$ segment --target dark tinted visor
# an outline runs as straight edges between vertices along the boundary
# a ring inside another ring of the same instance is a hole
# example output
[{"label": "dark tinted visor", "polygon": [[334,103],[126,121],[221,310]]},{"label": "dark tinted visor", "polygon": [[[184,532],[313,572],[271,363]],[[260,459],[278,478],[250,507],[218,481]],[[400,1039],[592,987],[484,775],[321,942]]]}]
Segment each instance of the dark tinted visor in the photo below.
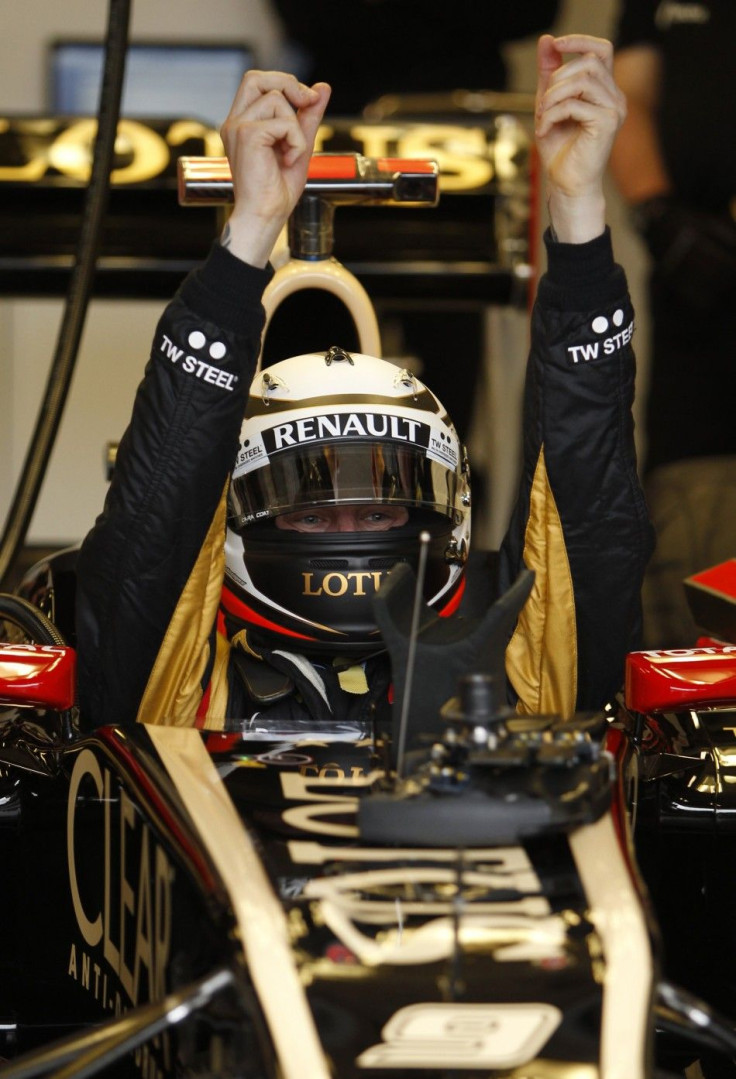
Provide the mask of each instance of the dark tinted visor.
[{"label": "dark tinted visor", "polygon": [[360,440],[360,442],[301,445],[271,456],[267,464],[243,473],[232,481],[230,496],[230,525],[237,530],[255,521],[312,506],[352,503],[390,503],[433,510],[455,522],[460,518],[456,509],[457,473],[427,456],[422,447],[377,441]]}]

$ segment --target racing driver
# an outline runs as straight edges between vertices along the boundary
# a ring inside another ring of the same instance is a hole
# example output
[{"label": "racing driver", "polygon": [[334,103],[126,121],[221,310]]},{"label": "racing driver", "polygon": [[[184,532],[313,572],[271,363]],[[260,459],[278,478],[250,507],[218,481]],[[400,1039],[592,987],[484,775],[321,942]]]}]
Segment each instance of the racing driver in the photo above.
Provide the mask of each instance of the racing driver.
[{"label": "racing driver", "polygon": [[549,266],[537,289],[524,406],[524,464],[518,500],[496,567],[497,581],[469,558],[470,494],[467,459],[441,403],[413,375],[381,360],[347,353],[336,343],[323,354],[291,358],[256,374],[271,249],[303,189],[314,139],[330,95],[326,83],[307,87],[285,73],[252,71],[245,75],[221,132],[233,174],[235,202],[227,227],[202,266],[187,278],[162,316],[102,514],[82,546],[78,566],[79,703],[87,724],[171,723],[221,729],[258,716],[311,723],[364,717],[390,697],[390,672],[370,601],[384,574],[397,560],[417,563],[421,534],[426,557],[425,599],[442,615],[452,615],[467,599],[507,588],[525,564],[535,572],[534,585],[505,651],[509,698],[521,711],[563,714],[599,707],[620,687],[625,653],[636,644],[641,576],[651,547],[650,527],[637,477],[631,411],[634,390],[633,317],[623,272],[614,262],[605,216],[603,178],[613,138],[625,115],[624,98],[612,79],[612,48],[602,39],[573,35],[539,38],[535,126],[539,155],[546,177],[551,226],[545,237]]}]

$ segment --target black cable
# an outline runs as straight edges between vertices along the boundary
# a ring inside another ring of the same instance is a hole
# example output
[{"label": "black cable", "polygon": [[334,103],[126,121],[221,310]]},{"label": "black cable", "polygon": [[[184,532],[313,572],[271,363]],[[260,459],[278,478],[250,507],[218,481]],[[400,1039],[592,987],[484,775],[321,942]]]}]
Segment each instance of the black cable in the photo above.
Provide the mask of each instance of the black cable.
[{"label": "black cable", "polygon": [[126,59],[131,0],[110,0],[105,45],[105,59],[98,111],[98,127],[94,145],[91,174],[83,205],[80,232],[59,333],[42,403],[8,516],[0,547],[0,587],[4,587],[26,537],[56,437],[74,370],[88,305],[91,294],[109,195],[109,176],[112,169]]}]

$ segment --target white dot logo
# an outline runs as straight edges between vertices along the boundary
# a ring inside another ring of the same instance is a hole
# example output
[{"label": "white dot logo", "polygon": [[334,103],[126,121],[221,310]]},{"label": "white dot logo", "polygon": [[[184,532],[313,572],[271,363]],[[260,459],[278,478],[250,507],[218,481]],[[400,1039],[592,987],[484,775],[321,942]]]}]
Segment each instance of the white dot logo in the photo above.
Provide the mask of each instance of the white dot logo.
[{"label": "white dot logo", "polygon": [[[201,331],[195,330],[190,333],[187,340],[189,345],[192,350],[197,351],[201,350],[208,344],[205,336]],[[208,352],[210,357],[214,360],[220,360],[224,358],[227,351],[225,343],[218,341],[214,341],[209,347]]]},{"label": "white dot logo", "polygon": [[[605,316],[601,315],[592,320],[591,329],[597,334],[603,334],[607,332],[609,328],[609,321]],[[624,311],[620,308],[615,310],[611,318],[612,323],[616,327],[621,327],[624,321]]]}]

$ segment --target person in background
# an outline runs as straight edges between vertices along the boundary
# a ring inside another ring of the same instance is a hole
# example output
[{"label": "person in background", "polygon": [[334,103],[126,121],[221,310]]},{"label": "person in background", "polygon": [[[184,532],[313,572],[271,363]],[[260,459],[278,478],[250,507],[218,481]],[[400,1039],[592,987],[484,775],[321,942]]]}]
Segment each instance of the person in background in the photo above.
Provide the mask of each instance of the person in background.
[{"label": "person in background", "polygon": [[733,43],[736,38],[736,7],[728,0],[665,0],[623,0],[614,63],[615,78],[627,97],[628,114],[612,150],[611,168],[616,184],[627,202],[652,259],[650,300],[653,331],[650,386],[646,416],[646,472],[671,461],[736,453],[736,432],[731,405],[736,396],[736,245],[736,140],[736,76],[733,65]]}]

